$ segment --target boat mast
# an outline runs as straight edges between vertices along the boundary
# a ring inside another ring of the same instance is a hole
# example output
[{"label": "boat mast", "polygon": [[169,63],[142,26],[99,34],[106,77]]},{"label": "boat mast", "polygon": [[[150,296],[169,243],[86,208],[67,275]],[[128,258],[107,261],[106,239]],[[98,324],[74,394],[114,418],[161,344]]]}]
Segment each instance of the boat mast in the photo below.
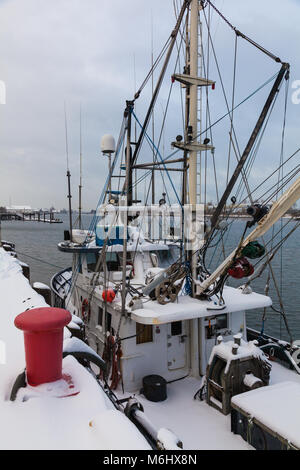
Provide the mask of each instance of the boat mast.
[{"label": "boat mast", "polygon": [[67,197],[69,202],[69,222],[70,238],[71,243],[72,241],[72,210],[71,197],[72,199],[71,190],[71,174],[69,168],[69,162],[68,141],[68,137],[67,120],[66,105],[64,106],[65,116],[65,128],[66,148],[67,169],[68,193]]},{"label": "boat mast", "polygon": [[[190,30],[190,77],[198,77],[198,39],[199,41],[198,32],[198,19],[199,11],[203,7],[199,4],[199,0],[191,0]],[[189,120],[190,132],[187,133],[192,136],[192,141],[195,142],[197,138],[198,116],[197,111],[198,86],[195,84],[191,84],[189,88],[190,99],[189,116]],[[197,200],[197,149],[189,152],[189,203],[195,207]]]},{"label": "boat mast", "polygon": [[80,108],[80,173],[79,192],[79,213],[78,217],[79,225],[79,229],[83,228],[82,227],[82,221],[81,217],[82,209],[82,129],[81,110],[81,105]]},{"label": "boat mast", "polygon": [[[126,169],[125,192],[125,203],[126,207],[131,206],[132,204],[132,162],[131,141],[131,137],[132,113],[134,104],[133,101],[126,101],[125,117],[127,120],[126,130],[127,132],[126,155]],[[126,295],[127,291],[126,282],[127,249],[127,241],[128,219],[128,209],[124,214],[124,219],[123,223],[124,227],[123,244],[123,253],[122,276],[122,290],[121,294],[122,304],[122,314],[125,315],[126,307]]]},{"label": "boat mast", "polygon": [[[198,46],[199,48],[198,23],[199,11],[203,7],[199,4],[199,0],[192,0],[190,10],[190,39],[189,62],[189,73],[190,77],[198,77]],[[198,97],[198,87],[197,83],[191,83],[188,88],[189,98],[189,124],[186,130],[187,136],[191,135],[191,139],[194,143],[197,139],[198,117],[197,113]],[[199,374],[199,321],[196,319],[190,321],[190,335],[191,367],[192,375],[197,377]],[[196,208],[197,198],[197,149],[189,151],[189,203],[192,207],[192,213],[194,214]],[[192,279],[196,279],[196,264],[197,258],[193,251],[189,251],[188,256],[190,263],[192,275]],[[192,296],[194,296],[194,284],[192,281]]]},{"label": "boat mast", "polygon": [[[152,96],[153,98],[154,90],[154,74],[153,67],[154,63],[153,42],[153,16],[151,13],[151,65],[152,73],[151,80],[152,92]],[[152,173],[151,177],[152,195],[152,203],[154,206],[155,202],[155,172],[154,167],[153,165]],[[154,144],[155,131],[154,112],[154,108],[153,106],[152,115],[152,141]],[[155,160],[155,149],[153,145],[153,164],[154,166]]]}]

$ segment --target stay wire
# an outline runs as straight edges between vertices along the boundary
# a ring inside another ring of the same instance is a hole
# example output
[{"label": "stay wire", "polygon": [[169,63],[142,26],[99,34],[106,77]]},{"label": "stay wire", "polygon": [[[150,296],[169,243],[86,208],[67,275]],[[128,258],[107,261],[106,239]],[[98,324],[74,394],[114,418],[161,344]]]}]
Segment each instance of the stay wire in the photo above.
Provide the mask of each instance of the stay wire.
[{"label": "stay wire", "polygon": [[235,33],[236,35],[241,37],[258,49],[266,55],[275,61],[275,62],[283,64],[283,63],[280,58],[272,53],[256,42],[244,34],[235,27],[217,8],[210,0],[202,0],[202,5],[204,9],[207,4],[209,4],[225,22]]}]

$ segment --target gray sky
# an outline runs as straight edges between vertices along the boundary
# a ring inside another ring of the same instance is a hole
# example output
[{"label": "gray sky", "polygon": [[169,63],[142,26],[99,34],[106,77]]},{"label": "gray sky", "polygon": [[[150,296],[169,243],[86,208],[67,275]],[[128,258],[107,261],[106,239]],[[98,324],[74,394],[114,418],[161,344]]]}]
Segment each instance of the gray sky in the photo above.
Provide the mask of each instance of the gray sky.
[{"label": "gray sky", "polygon": [[[153,19],[154,53],[158,53],[174,25],[173,0],[168,0],[29,0],[0,0],[0,79],[6,83],[6,105],[0,105],[0,205],[8,205],[10,197],[13,204],[28,204],[34,207],[66,207],[66,175],[64,100],[67,104],[70,165],[75,206],[79,174],[79,106],[83,107],[84,209],[95,208],[104,180],[107,163],[100,154],[100,139],[103,134],[112,132],[117,138],[126,99],[132,98],[134,87],[134,61],[137,86],[141,83],[149,69],[151,57],[151,15]],[[214,0],[217,7],[242,31],[292,64],[291,82],[300,78],[299,44],[300,40],[300,2],[296,0],[254,0],[250,2],[239,0]],[[279,66],[244,43],[239,48],[236,98],[238,102],[279,70]],[[212,32],[228,95],[231,101],[233,49],[234,37],[222,21],[215,17]],[[283,99],[272,123],[264,156],[253,171],[256,179],[271,169],[274,158],[278,162],[278,145],[281,135]],[[247,138],[266,96],[267,88],[247,107],[236,113],[241,149]],[[170,143],[182,129],[179,87],[174,94],[174,103],[170,109],[168,124],[163,139],[165,155],[171,152]],[[287,155],[299,146],[299,106],[292,104],[289,96],[289,114],[286,149]],[[228,123],[216,130],[215,143],[217,148],[216,159],[220,177],[225,179],[225,170],[222,166],[228,150],[227,138],[229,128]],[[217,80],[216,94],[212,98],[212,120],[226,112],[216,69],[213,65],[210,78]],[[169,79],[157,104],[158,124],[161,117],[169,87]],[[145,95],[137,103],[137,113],[141,119],[150,90],[146,90]],[[208,182],[208,196],[214,199],[213,184]]]}]

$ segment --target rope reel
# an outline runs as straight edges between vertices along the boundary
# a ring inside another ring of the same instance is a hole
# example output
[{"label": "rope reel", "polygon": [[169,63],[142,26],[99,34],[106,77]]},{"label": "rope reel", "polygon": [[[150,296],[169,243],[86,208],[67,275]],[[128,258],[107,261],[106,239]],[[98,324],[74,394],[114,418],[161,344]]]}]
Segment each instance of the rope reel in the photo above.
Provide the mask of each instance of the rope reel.
[{"label": "rope reel", "polygon": [[181,265],[175,264],[170,267],[167,272],[168,277],[161,283],[155,288],[155,297],[159,304],[164,305],[171,302],[175,302],[186,278],[188,268],[185,264]]},{"label": "rope reel", "polygon": [[155,293],[156,299],[160,304],[164,305],[170,302],[175,302],[176,299],[181,288],[181,283],[179,286],[175,286],[175,285],[168,281],[165,281],[155,288]]}]

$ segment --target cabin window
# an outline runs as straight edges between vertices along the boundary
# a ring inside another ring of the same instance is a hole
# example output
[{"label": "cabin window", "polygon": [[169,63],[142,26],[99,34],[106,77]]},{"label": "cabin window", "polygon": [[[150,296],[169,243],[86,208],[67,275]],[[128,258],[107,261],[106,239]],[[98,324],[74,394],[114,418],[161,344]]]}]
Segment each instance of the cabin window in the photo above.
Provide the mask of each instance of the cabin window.
[{"label": "cabin window", "polygon": [[216,316],[216,326],[217,330],[227,329],[227,314],[223,314],[221,315]]},{"label": "cabin window", "polygon": [[158,250],[157,253],[159,261],[159,266],[165,268],[163,267],[168,267],[170,264],[170,255],[169,250]]},{"label": "cabin window", "polygon": [[[123,262],[123,253],[121,252],[119,253],[118,254],[118,259],[121,266]],[[126,262],[130,262],[132,261],[131,252],[127,252],[126,257]]]},{"label": "cabin window", "polygon": [[153,342],[153,329],[152,325],[145,325],[138,323],[136,323],[136,344],[142,344],[144,343]]},{"label": "cabin window", "polygon": [[106,314],[106,331],[109,332],[110,332],[111,328],[112,315],[108,312]]},{"label": "cabin window", "polygon": [[106,260],[107,270],[110,271],[118,271],[118,270],[120,266],[118,255],[116,252],[107,252],[106,255]]},{"label": "cabin window", "polygon": [[98,325],[102,326],[103,324],[103,309],[102,307],[98,307]]},{"label": "cabin window", "polygon": [[78,272],[82,274],[82,263],[81,256],[79,253],[78,258]]},{"label": "cabin window", "polygon": [[158,267],[158,257],[156,253],[152,252],[150,252],[150,257],[153,267]]},{"label": "cabin window", "polygon": [[95,272],[96,265],[97,259],[97,257],[95,253],[88,253],[86,257],[87,266],[88,272]]},{"label": "cabin window", "polygon": [[173,336],[182,335],[182,322],[180,321],[176,321],[178,322],[172,322],[171,325],[171,335]]},{"label": "cabin window", "polygon": [[155,253],[158,259],[158,266],[164,268],[168,267],[178,259],[179,253],[176,253],[172,246],[167,250],[158,250],[150,253]]}]

